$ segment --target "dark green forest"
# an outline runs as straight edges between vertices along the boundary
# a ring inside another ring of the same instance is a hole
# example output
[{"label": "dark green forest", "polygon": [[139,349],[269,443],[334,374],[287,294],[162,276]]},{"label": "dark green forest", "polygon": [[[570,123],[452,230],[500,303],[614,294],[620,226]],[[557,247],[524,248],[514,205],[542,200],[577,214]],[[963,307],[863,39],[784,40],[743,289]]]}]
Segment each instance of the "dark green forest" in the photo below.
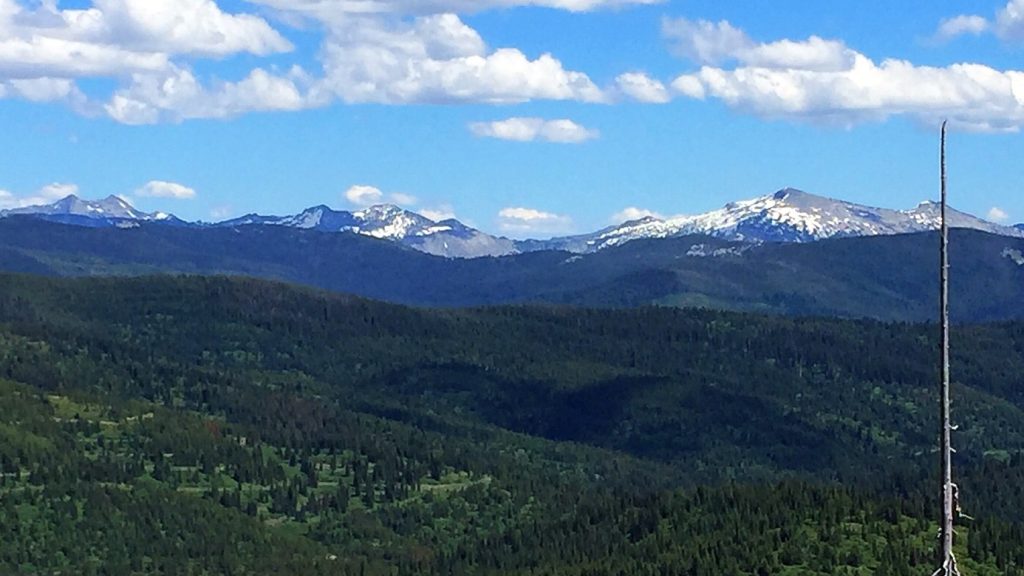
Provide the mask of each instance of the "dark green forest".
[{"label": "dark green forest", "polygon": [[[657,307],[622,310],[527,306],[448,310],[410,308],[263,281],[218,277],[157,277],[65,280],[0,275],[0,574],[238,574],[654,576],[673,575],[914,575],[933,572],[937,529],[936,382],[937,330],[927,325],[769,316]],[[953,341],[957,471],[969,520],[960,529],[959,552],[966,575],[1024,574],[1024,322],[958,327]]]},{"label": "dark green forest", "polygon": [[[937,236],[933,233],[837,239],[801,244],[770,243],[754,245],[700,236],[639,240],[585,255],[550,250],[497,258],[451,259],[428,255],[391,242],[347,233],[330,233],[261,225],[226,228],[186,228],[148,223],[130,229],[71,226],[24,217],[0,218],[0,271],[56,276],[129,275],[169,273],[242,275],[284,281],[406,305],[455,307],[531,303],[562,304],[591,307],[683,306],[778,314],[923,322],[935,318],[938,294],[934,270]],[[958,322],[1024,320],[1024,268],[1008,255],[1024,250],[1024,239],[1003,237],[971,230],[953,230],[951,247],[953,319]]]}]

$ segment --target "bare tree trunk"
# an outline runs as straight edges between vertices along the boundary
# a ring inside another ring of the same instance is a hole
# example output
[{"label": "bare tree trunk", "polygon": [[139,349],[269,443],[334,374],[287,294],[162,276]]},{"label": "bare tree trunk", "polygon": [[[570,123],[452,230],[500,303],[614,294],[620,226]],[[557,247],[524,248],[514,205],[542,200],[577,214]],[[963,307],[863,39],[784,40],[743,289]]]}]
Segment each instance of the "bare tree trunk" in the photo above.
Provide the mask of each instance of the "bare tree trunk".
[{"label": "bare tree trunk", "polygon": [[943,575],[947,576],[960,575],[953,549],[954,533],[954,516],[956,512],[957,487],[952,480],[952,457],[953,451],[951,439],[952,430],[950,400],[950,344],[949,303],[949,276],[947,204],[946,151],[947,124],[944,120],[941,131],[941,189],[940,308],[941,334],[941,420],[942,428],[940,453],[941,451],[943,512],[940,532],[941,546],[941,566],[933,576]]}]

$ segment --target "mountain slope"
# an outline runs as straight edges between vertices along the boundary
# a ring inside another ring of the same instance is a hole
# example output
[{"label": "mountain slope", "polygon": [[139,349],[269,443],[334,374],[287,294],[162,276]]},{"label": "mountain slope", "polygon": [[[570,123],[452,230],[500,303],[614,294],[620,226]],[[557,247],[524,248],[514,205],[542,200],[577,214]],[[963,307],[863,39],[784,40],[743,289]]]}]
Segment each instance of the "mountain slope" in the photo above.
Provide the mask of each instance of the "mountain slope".
[{"label": "mountain slope", "polygon": [[[0,216],[24,216],[88,227],[132,227],[142,222],[159,222],[181,226],[235,228],[245,226],[275,226],[332,233],[352,233],[399,243],[425,253],[452,258],[470,258],[503,256],[526,252],[556,250],[578,253],[590,253],[642,239],[703,235],[751,243],[775,242],[802,243],[832,238],[905,234],[938,229],[939,213],[936,203],[925,202],[912,210],[901,211],[869,207],[813,195],[794,189],[785,189],[771,195],[729,204],[722,209],[700,215],[661,219],[650,217],[614,226],[589,234],[545,240],[513,240],[484,233],[453,219],[436,222],[417,213],[392,205],[378,205],[354,212],[338,211],[322,205],[309,208],[298,214],[287,216],[267,216],[252,214],[213,224],[187,223],[165,213],[146,214],[135,209],[123,199],[113,196],[99,202],[89,202],[70,196],[53,204],[0,212]],[[997,235],[1024,238],[1024,225],[1009,227],[988,222],[953,209],[950,214],[951,227],[974,229]]]},{"label": "mountain slope", "polygon": [[[530,302],[626,307],[653,303],[806,315],[822,315],[920,321],[934,318],[936,294],[934,276],[936,241],[933,233],[829,240],[814,243],[753,245],[700,236],[636,241],[588,255],[543,251],[498,258],[448,259],[427,255],[407,247],[351,233],[326,233],[273,226],[189,229],[144,224],[132,230],[80,228],[22,218],[0,219],[0,266],[1,270],[69,276],[173,272],[244,275],[283,280],[400,303],[437,306],[464,306]],[[958,322],[1024,318],[1024,270],[1015,255],[1024,252],[1024,240],[954,229],[951,244],[953,315]]]},{"label": "mountain slope", "polygon": [[308,209],[297,215],[281,217],[250,215],[214,225],[220,227],[235,227],[245,225],[270,225],[326,232],[348,232],[379,239],[394,241],[414,248],[425,253],[452,258],[471,258],[487,256],[500,256],[517,252],[512,240],[492,236],[466,226],[454,219],[441,222],[436,222],[413,212],[391,205],[373,206],[357,212],[336,211],[322,205]]},{"label": "mountain slope", "polygon": [[138,210],[125,200],[113,194],[104,199],[96,201],[83,200],[75,195],[70,195],[52,204],[5,210],[0,211],[0,218],[11,216],[29,216],[50,221],[90,227],[121,226],[128,226],[138,222],[159,222],[181,224],[185,223],[171,215],[162,212],[146,213]]},{"label": "mountain slope", "polygon": [[[261,387],[245,375],[249,369],[294,381],[300,371],[304,394],[342,400],[351,408],[404,418],[423,409],[448,422],[480,422],[552,440],[570,440],[666,462],[726,463],[732,457],[754,465],[747,474],[789,470],[829,476],[864,474],[865,468],[898,467],[900,462],[931,461],[917,452],[933,444],[929,406],[933,391],[936,332],[931,327],[819,319],[794,319],[708,311],[660,309],[606,310],[526,307],[455,310],[414,309],[253,280],[220,278],[52,279],[0,276],[0,326],[11,352],[0,357],[0,368],[32,384],[100,389],[118,374],[135,374],[124,390],[158,397],[162,386],[171,386],[172,397],[217,404],[215,392]],[[989,450],[1024,450],[1024,323],[958,328],[953,345],[959,398],[961,461],[981,462]],[[75,385],[60,370],[62,354],[77,354],[86,349],[80,360],[98,375]],[[688,475],[720,477],[722,468],[683,468]],[[865,439],[857,430],[878,425],[886,434]],[[32,338],[50,340],[53,349],[33,349]]]},{"label": "mountain slope", "polygon": [[[869,207],[823,197],[792,189],[784,189],[774,194],[750,200],[732,203],[719,210],[695,216],[681,216],[665,220],[649,217],[587,235],[556,239],[540,243],[530,242],[523,244],[523,248],[563,249],[575,252],[591,252],[645,238],[663,238],[696,234],[703,234],[725,239],[752,242],[810,242],[825,239],[864,236],[893,235],[935,230],[939,227],[939,207],[937,203],[925,202],[911,210],[902,211]],[[1019,229],[994,224],[952,209],[949,214],[950,227],[967,228],[1004,236],[1024,237],[1024,233]]]},{"label": "mountain slope", "polygon": [[[518,307],[451,311],[407,308],[265,282],[223,278],[44,279],[0,276],[0,527],[0,572],[260,574],[563,576],[613,576],[621,574],[915,574],[934,549],[934,395],[936,332],[931,327],[662,309],[600,310]],[[1024,569],[1021,481],[1024,476],[1024,324],[960,328],[954,338],[958,430],[957,479],[970,513],[980,519],[959,528],[958,556],[973,575],[1020,575]]]}]

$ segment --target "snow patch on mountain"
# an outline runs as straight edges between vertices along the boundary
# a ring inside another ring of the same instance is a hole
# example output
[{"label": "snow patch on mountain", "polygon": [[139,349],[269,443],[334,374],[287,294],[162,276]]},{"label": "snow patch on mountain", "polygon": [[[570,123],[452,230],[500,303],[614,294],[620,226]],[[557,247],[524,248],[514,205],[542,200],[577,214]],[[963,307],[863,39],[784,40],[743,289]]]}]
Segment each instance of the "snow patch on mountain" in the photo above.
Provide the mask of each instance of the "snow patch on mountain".
[{"label": "snow patch on mountain", "polygon": [[[290,216],[264,216],[252,214],[215,224],[188,224],[165,212],[146,213],[137,210],[122,198],[113,195],[98,201],[87,201],[72,195],[52,204],[2,211],[0,216],[28,215],[52,221],[82,226],[132,228],[146,221],[176,225],[232,227],[266,225],[336,233],[350,233],[398,243],[425,253],[451,258],[469,258],[507,255],[544,250],[560,250],[578,254],[584,254],[622,245],[634,240],[700,235],[753,244],[768,242],[809,242],[831,238],[901,234],[934,230],[939,227],[940,206],[933,202],[923,202],[911,210],[896,210],[870,207],[823,197],[788,188],[766,196],[730,203],[720,209],[704,214],[666,218],[646,217],[584,235],[540,240],[515,241],[482,232],[453,219],[437,221],[394,205],[376,205],[354,212],[334,210],[325,205],[315,206]],[[1013,227],[999,225],[951,209],[948,214],[951,227],[975,229],[998,235],[1024,238],[1024,224]],[[701,248],[698,244],[689,257],[720,257],[742,254],[743,248]]]},{"label": "snow patch on mountain", "polygon": [[94,201],[84,200],[72,194],[51,204],[12,209],[0,211],[0,217],[15,216],[32,216],[62,223],[95,226],[118,226],[125,227],[126,222],[151,222],[184,223],[172,215],[162,212],[146,213],[136,209],[124,199],[115,195],[111,195],[101,200]]},{"label": "snow patch on mountain", "polygon": [[495,237],[469,227],[456,220],[434,221],[421,215],[393,205],[377,205],[355,212],[337,211],[324,206],[311,207],[296,215],[281,217],[250,215],[217,224],[217,226],[272,225],[328,232],[350,233],[400,243],[425,253],[452,258],[472,258],[486,256],[501,256],[517,253],[515,243],[509,239]]},{"label": "snow patch on mountain", "polygon": [[[546,249],[556,248],[576,252],[590,252],[624,244],[641,238],[664,238],[699,234],[736,241],[753,242],[780,242],[801,243],[833,238],[903,234],[938,229],[940,220],[940,206],[933,202],[923,202],[911,210],[896,210],[870,207],[809,194],[795,189],[785,189],[773,194],[749,200],[730,203],[721,209],[703,214],[662,219],[650,217],[630,222],[589,235],[556,239],[543,243]],[[950,227],[975,229],[1004,236],[1024,237],[1024,231],[991,223],[955,210],[948,210]]]}]

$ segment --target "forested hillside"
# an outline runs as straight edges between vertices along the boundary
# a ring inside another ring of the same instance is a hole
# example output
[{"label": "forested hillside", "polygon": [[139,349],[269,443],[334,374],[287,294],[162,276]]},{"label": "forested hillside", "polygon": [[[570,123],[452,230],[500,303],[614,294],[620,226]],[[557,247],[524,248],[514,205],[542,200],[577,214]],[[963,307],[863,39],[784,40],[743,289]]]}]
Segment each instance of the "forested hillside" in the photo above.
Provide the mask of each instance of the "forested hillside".
[{"label": "forested hillside", "polygon": [[[534,303],[568,304],[595,307],[629,307],[656,304],[796,315],[814,315],[919,322],[934,319],[937,296],[934,267],[937,238],[930,234],[841,239],[802,244],[745,244],[700,236],[639,240],[592,254],[576,255],[555,250],[506,257],[453,260],[424,254],[388,241],[354,235],[262,226],[192,229],[146,223],[132,229],[79,227],[17,217],[0,219],[0,271],[62,276],[129,275],[160,273],[233,274],[281,280],[398,303],[422,306],[465,306]],[[954,229],[952,249],[953,320],[971,322],[1024,319],[1024,267],[1020,263],[1024,239]]]},{"label": "forested hillside", "polygon": [[[53,574],[490,574],[494,575],[831,574],[930,574],[934,536],[935,330],[927,326],[761,316],[668,308],[596,310],[536,306],[426,311],[259,281],[215,277],[54,280],[2,275],[0,286],[0,573]],[[968,574],[1024,574],[1024,323],[958,328],[954,362],[959,473],[967,512],[978,518],[961,531],[961,556]]]}]

